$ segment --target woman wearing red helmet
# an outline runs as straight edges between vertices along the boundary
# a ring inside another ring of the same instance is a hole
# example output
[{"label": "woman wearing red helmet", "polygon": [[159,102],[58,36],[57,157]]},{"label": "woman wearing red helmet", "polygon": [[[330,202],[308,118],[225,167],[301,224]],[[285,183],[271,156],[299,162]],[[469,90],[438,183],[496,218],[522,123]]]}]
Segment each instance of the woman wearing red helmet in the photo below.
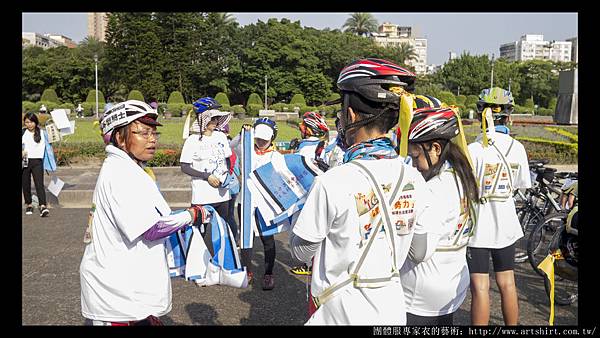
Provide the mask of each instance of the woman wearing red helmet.
[{"label": "woman wearing red helmet", "polygon": [[404,292],[399,277],[399,270],[407,258],[415,228],[420,228],[423,215],[435,216],[435,213],[425,213],[429,198],[424,179],[417,170],[409,166],[399,157],[386,133],[398,122],[401,92],[413,85],[415,74],[386,60],[376,59],[361,59],[350,64],[341,71],[337,84],[341,92],[342,110],[338,132],[349,146],[344,156],[344,163],[315,178],[303,208],[290,234],[290,246],[294,257],[304,262],[314,261],[311,285],[311,301],[317,308],[306,324],[311,325],[335,324],[348,325],[405,325],[406,321]]},{"label": "woman wearing red helmet", "polygon": [[[469,288],[469,273],[466,260],[467,244],[473,230],[470,205],[478,200],[477,184],[470,165],[459,117],[451,108],[423,108],[415,112],[410,126],[408,152],[413,164],[425,178],[434,198],[438,198],[434,212],[442,216],[439,221],[426,224],[427,237],[415,235],[414,241],[427,241],[419,247],[426,248],[425,253],[411,252],[400,273],[406,297],[407,315],[407,325],[453,325],[453,314],[462,304]],[[422,262],[415,262],[411,259],[416,255],[426,257]],[[463,149],[451,141],[459,139]]]}]

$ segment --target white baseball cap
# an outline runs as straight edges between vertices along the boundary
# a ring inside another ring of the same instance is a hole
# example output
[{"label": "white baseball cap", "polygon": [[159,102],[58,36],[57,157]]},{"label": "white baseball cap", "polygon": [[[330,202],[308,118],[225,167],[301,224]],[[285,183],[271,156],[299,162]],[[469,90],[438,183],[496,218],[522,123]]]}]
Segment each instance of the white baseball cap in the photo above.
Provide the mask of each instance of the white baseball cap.
[{"label": "white baseball cap", "polygon": [[273,130],[268,126],[264,124],[258,124],[254,129],[254,138],[257,138],[265,140],[271,140],[273,136]]}]

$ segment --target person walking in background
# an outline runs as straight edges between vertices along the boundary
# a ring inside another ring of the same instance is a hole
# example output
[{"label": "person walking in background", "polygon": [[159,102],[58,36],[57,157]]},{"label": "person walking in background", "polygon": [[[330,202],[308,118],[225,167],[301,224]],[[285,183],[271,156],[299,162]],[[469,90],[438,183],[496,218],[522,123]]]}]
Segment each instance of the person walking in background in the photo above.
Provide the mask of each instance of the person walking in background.
[{"label": "person walking in background", "polygon": [[77,108],[76,109],[76,118],[83,118],[84,116],[83,114],[84,110],[81,104],[82,103],[79,103]]},{"label": "person walking in background", "polygon": [[46,204],[46,196],[44,184],[44,169],[51,171],[55,171],[56,165],[52,148],[48,141],[48,137],[45,130],[42,130],[39,126],[39,119],[34,113],[30,112],[25,114],[23,121],[25,126],[22,130],[22,187],[26,208],[26,215],[33,214],[31,187],[31,176],[33,176],[34,183],[37,195],[41,217],[46,217],[50,214]]},{"label": "person walking in background", "polygon": [[[233,178],[229,173],[230,164],[229,163],[232,152],[226,135],[218,129],[226,125],[231,117],[230,113],[217,111],[221,105],[211,97],[205,97],[193,102],[196,119],[190,130],[196,134],[189,135],[183,146],[180,158],[181,171],[191,177],[192,195],[191,205],[211,205],[224,220],[229,220],[229,202],[231,198],[229,188],[229,181]],[[213,256],[214,252],[212,244],[211,226],[201,231],[205,239],[206,244]]]},{"label": "person walking in background", "polygon": [[495,123],[505,124],[514,108],[514,101],[510,91],[496,87],[483,90],[479,97],[478,108],[478,117],[482,124],[482,132],[473,143],[469,144],[469,150],[480,190],[480,200],[476,207],[476,223],[474,233],[468,244],[467,261],[470,273],[472,298],[471,305],[471,315],[472,325],[488,325],[490,312],[489,285],[489,260],[491,255],[497,283],[500,291],[503,318],[506,325],[517,325],[519,316],[518,301],[514,272],[515,242],[524,235],[516,212],[513,194],[515,189],[532,187],[526,151],[522,144],[507,134],[507,129],[496,133]]}]

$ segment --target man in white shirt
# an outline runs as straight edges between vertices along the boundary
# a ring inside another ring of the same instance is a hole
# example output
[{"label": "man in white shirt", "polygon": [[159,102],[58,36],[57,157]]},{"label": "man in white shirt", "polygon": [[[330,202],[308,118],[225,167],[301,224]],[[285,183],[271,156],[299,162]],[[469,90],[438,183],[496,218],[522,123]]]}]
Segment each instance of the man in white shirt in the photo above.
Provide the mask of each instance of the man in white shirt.
[{"label": "man in white shirt", "polygon": [[491,254],[497,284],[500,290],[503,319],[506,325],[518,325],[518,301],[514,276],[515,242],[524,235],[516,213],[514,201],[512,197],[514,189],[531,187],[527,155],[522,144],[507,134],[495,130],[494,123],[505,124],[513,109],[512,93],[497,87],[482,90],[478,104],[478,116],[482,122],[482,134],[468,147],[480,189],[480,202],[476,207],[477,220],[473,236],[469,242],[467,252],[467,261],[470,273],[472,298],[471,307],[471,315],[472,325],[487,325],[489,321],[489,258]]}]

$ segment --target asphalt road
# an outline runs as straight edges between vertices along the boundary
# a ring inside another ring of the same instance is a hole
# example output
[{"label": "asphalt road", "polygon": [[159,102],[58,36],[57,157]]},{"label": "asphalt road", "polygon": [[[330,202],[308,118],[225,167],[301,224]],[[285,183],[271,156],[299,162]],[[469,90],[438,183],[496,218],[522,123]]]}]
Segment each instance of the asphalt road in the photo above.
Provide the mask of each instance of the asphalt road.
[{"label": "asphalt road", "polygon": [[[88,209],[53,208],[49,218],[40,218],[37,211],[32,215],[26,215],[22,212],[22,325],[84,325],[85,319],[81,316],[79,268],[84,246],[82,241],[88,214]],[[177,278],[172,279],[173,304],[172,311],[162,318],[166,325],[302,325],[307,319],[306,277],[293,275],[287,270],[296,263],[289,253],[286,234],[276,235],[277,257],[274,272],[276,283],[275,290],[262,291],[260,277],[247,290],[221,286],[198,287],[193,283]],[[516,274],[520,312],[520,325],[548,325],[549,303],[545,294],[542,280],[527,263],[517,265]],[[557,306],[555,312],[555,325],[577,325],[577,303],[570,306]],[[492,277],[490,325],[503,325],[498,289]],[[470,294],[461,307],[455,314],[454,321],[456,325],[469,325],[470,299]],[[257,277],[263,274],[263,262],[262,244],[258,238],[255,242],[254,270]]]}]

